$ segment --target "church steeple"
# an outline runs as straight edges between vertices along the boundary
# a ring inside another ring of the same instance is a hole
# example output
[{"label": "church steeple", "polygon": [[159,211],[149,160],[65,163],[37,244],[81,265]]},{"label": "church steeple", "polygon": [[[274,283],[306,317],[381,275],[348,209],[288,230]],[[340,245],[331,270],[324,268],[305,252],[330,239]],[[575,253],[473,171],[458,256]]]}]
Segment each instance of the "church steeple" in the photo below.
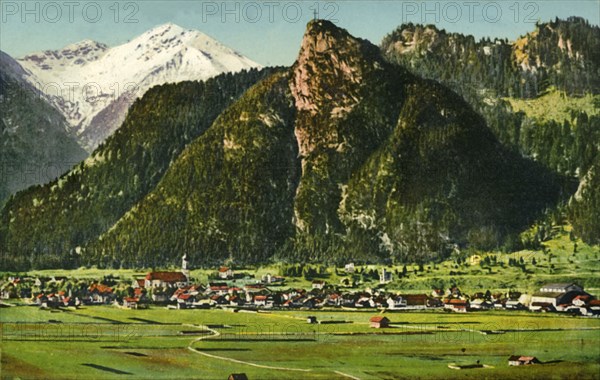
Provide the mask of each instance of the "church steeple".
[{"label": "church steeple", "polygon": [[188,267],[189,262],[188,262],[187,258],[187,254],[184,254],[182,258],[182,262],[181,271],[186,277],[188,280],[189,282],[189,275],[190,275]]}]

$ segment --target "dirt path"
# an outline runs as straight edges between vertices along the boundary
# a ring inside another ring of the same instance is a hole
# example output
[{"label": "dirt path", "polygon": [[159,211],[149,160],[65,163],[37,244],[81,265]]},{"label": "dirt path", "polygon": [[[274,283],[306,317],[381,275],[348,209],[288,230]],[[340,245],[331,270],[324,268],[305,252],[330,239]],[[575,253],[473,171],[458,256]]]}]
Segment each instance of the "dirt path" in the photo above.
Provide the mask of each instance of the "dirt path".
[{"label": "dirt path", "polygon": [[[294,368],[263,365],[255,363],[209,354],[205,352],[200,351],[193,348],[194,343],[204,340],[220,336],[220,334],[217,330],[206,327],[208,326],[187,325],[191,327],[205,329],[211,332],[213,335],[208,335],[197,338],[191,341],[189,345],[188,344],[188,349],[193,352],[210,358],[222,360],[232,362],[234,363],[247,365],[259,368],[269,369],[276,370],[293,371],[300,372],[312,372],[312,369]],[[355,380],[360,380],[360,378],[338,371],[332,371],[335,373],[342,376]]]}]

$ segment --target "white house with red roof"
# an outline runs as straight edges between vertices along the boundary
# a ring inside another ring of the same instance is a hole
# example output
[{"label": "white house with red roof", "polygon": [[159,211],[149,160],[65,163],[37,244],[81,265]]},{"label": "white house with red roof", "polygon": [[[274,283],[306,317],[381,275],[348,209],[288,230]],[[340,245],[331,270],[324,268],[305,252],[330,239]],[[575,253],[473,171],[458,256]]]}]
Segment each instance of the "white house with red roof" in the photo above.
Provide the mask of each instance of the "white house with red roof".
[{"label": "white house with red roof", "polygon": [[234,278],[234,273],[232,269],[228,267],[222,266],[224,267],[220,267],[218,271],[218,277],[222,279],[230,279]]},{"label": "white house with red roof", "polygon": [[190,278],[187,257],[185,254],[182,258],[182,264],[181,271],[165,271],[151,272],[146,275],[144,281],[144,287],[148,289],[151,288],[161,288],[184,287],[188,285]]},{"label": "white house with red roof", "polygon": [[451,310],[455,312],[461,312],[466,313],[468,308],[470,307],[469,302],[464,300],[458,299],[447,299],[444,303],[444,308],[447,309]]},{"label": "white house with red roof", "polygon": [[159,272],[151,272],[146,275],[145,280],[145,288],[157,288],[178,287],[182,287],[187,285],[188,281],[187,277],[181,272],[173,272],[161,271]]}]

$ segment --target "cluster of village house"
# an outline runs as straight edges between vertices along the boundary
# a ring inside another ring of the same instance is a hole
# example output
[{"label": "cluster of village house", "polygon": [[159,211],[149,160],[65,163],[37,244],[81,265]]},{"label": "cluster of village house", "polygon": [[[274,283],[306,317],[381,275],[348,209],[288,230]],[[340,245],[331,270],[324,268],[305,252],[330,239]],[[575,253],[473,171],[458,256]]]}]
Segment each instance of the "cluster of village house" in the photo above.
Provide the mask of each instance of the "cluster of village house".
[{"label": "cluster of village house", "polygon": [[[150,272],[144,278],[134,279],[131,285],[132,291],[124,296],[118,297],[112,286],[98,282],[93,282],[82,288],[53,292],[43,290],[57,287],[47,286],[67,280],[63,278],[8,278],[0,287],[0,298],[17,298],[32,299],[34,304],[45,307],[59,307],[100,304],[114,304],[126,308],[144,307],[150,303],[165,304],[171,308],[187,309],[194,308],[227,307],[256,309],[263,308],[297,308],[314,309],[326,307],[365,308],[383,308],[389,311],[432,308],[440,308],[456,312],[497,309],[551,312],[566,312],[587,316],[600,316],[600,301],[584,291],[582,287],[572,283],[547,284],[531,295],[514,292],[496,294],[479,292],[471,295],[463,294],[457,286],[445,290],[435,289],[429,294],[398,294],[379,289],[364,289],[360,291],[330,284],[323,280],[312,281],[311,289],[285,288],[285,278],[268,274],[257,281],[240,281],[231,268],[221,267],[218,272],[218,280],[204,285],[191,283],[187,260],[184,255],[181,271],[170,271]],[[380,272],[380,284],[391,281],[391,274],[383,268]],[[348,273],[354,270],[353,265],[347,265],[345,269]],[[32,292],[33,286],[41,291]],[[18,295],[14,289],[19,289]]]}]

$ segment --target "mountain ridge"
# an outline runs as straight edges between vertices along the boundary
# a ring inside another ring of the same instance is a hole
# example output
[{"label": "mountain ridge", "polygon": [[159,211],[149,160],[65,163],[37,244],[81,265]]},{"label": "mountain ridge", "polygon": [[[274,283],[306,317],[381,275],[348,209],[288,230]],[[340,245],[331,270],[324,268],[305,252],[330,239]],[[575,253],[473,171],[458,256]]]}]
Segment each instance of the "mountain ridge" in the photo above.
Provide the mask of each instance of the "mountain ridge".
[{"label": "mountain ridge", "polygon": [[[63,114],[78,136],[82,145],[90,152],[118,128],[124,120],[126,111],[135,99],[143,95],[149,88],[160,84],[190,80],[204,80],[224,72],[236,72],[244,69],[257,68],[261,66],[199,31],[181,28],[171,22],[154,28],[124,44],[112,47],[90,40],[80,41],[55,51],[50,50],[30,54],[18,60],[30,74],[29,81],[38,88],[44,90],[49,102]],[[99,116],[106,109],[111,110]]]}]

